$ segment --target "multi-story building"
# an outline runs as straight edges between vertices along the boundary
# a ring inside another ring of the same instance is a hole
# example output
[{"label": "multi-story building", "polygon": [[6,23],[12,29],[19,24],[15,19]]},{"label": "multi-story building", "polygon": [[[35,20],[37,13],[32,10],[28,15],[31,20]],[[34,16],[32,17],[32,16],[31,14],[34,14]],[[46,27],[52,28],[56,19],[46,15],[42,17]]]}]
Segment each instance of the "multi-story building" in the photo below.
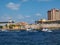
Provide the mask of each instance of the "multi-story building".
[{"label": "multi-story building", "polygon": [[60,28],[60,10],[54,8],[54,9],[48,11],[48,20],[42,19],[38,21],[35,22],[38,24],[40,24],[40,28],[55,28],[53,29],[58,28]]},{"label": "multi-story building", "polygon": [[48,20],[60,20],[60,10],[58,9],[54,9],[56,8],[53,9],[48,11]]}]

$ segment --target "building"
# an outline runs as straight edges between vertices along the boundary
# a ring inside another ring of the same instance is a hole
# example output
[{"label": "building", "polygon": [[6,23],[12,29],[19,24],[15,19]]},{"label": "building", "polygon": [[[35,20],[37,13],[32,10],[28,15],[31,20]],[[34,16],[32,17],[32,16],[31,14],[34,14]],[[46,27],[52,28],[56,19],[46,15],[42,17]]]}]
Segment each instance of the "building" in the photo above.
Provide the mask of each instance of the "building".
[{"label": "building", "polygon": [[35,22],[38,24],[60,24],[60,20],[49,20],[48,20],[43,19]]},{"label": "building", "polygon": [[48,11],[48,20],[60,20],[60,10],[58,9],[54,9],[56,8],[53,9]]},{"label": "building", "polygon": [[43,19],[35,22],[38,24],[40,24],[40,28],[44,28],[55,29],[59,29],[60,27],[60,20],[47,20]]},{"label": "building", "polygon": [[19,29],[24,30],[26,25],[28,25],[28,23],[24,22],[19,22],[17,23],[9,23],[3,26],[3,29],[14,30],[21,30]]}]

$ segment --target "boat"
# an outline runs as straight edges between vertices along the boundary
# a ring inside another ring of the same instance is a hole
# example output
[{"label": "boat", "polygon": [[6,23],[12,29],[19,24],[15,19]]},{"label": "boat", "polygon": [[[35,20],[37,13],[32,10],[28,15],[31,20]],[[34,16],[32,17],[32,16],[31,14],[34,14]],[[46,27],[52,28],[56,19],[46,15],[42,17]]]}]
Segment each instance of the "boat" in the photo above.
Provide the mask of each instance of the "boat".
[{"label": "boat", "polygon": [[1,29],[1,31],[6,32],[9,30],[3,29]]},{"label": "boat", "polygon": [[46,28],[47,29],[43,28],[42,31],[47,32],[53,32],[51,30]]},{"label": "boat", "polygon": [[29,31],[33,30],[30,28],[25,29],[28,31]]},{"label": "boat", "polygon": [[37,31],[31,28],[27,28],[29,29],[26,29],[26,31],[31,32],[37,32]]}]

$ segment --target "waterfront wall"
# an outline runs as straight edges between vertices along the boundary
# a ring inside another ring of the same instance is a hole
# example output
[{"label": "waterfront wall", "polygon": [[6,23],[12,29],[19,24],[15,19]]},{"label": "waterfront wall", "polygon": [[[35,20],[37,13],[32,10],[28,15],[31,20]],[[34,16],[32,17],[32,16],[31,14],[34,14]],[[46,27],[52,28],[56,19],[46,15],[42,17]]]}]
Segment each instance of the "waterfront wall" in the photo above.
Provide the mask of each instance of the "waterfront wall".
[{"label": "waterfront wall", "polygon": [[40,28],[60,28],[60,24],[40,24]]},{"label": "waterfront wall", "polygon": [[6,26],[7,25],[3,26],[2,30],[3,29],[14,29],[12,30],[16,29],[19,30],[17,29],[22,30],[24,30],[29,28],[36,29],[47,28],[52,29],[56,29],[60,28],[60,24],[54,23],[55,24],[51,23],[53,24],[33,24],[29,25],[31,24],[21,25],[17,25],[13,24],[15,25],[11,24]]}]

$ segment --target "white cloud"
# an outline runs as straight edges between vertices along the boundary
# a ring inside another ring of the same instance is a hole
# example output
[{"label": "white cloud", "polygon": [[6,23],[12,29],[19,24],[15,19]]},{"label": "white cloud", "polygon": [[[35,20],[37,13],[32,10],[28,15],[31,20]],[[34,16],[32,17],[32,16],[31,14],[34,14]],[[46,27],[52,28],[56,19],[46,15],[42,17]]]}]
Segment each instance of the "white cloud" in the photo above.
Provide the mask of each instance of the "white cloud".
[{"label": "white cloud", "polygon": [[12,2],[9,2],[6,6],[11,9],[14,10],[18,10],[20,6],[20,4],[16,4]]},{"label": "white cloud", "polygon": [[27,2],[29,0],[22,0],[22,2]]},{"label": "white cloud", "polygon": [[41,16],[41,14],[40,13],[36,13],[36,16]]}]

